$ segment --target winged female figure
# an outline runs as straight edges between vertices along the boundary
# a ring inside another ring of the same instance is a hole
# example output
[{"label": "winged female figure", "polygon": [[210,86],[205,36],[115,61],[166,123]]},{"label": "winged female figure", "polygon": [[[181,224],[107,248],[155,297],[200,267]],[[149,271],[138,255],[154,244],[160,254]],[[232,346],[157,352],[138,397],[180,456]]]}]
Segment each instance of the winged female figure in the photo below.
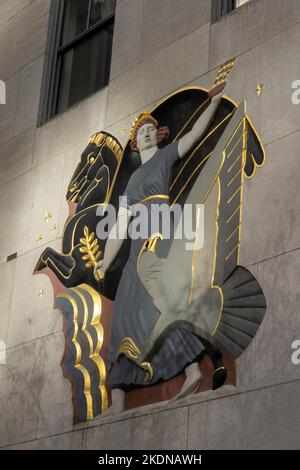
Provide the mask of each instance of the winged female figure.
[{"label": "winged female figure", "polygon": [[[153,233],[147,233],[146,236],[132,240],[129,257],[122,274],[115,300],[112,320],[110,344],[107,358],[108,376],[108,383],[112,390],[112,411],[121,411],[124,406],[124,392],[133,387],[149,385],[168,380],[185,370],[187,378],[178,396],[181,397],[190,392],[200,383],[201,375],[197,363],[203,352],[205,339],[183,323],[179,324],[173,321],[173,328],[163,335],[159,334],[150,349],[145,348],[156,327],[160,314],[151,294],[139,277],[138,264],[145,247],[145,240],[153,241]],[[116,225],[110,234],[119,233],[118,237],[110,235],[105,248],[104,257],[97,267],[102,270],[103,277],[118,254],[127,231],[136,206],[143,204],[145,217],[141,224],[150,225],[153,205],[169,204],[169,189],[173,166],[177,161],[186,157],[197,142],[201,141],[220,104],[225,86],[225,82],[214,87],[208,94],[211,99],[211,103],[195,122],[191,130],[176,141],[160,149],[157,146],[169,135],[169,129],[165,127],[159,128],[156,120],[149,113],[142,113],[133,127],[131,135],[131,149],[139,152],[142,164],[130,177],[123,198],[124,202],[120,204]],[[156,263],[152,269],[152,273],[160,271]],[[169,294],[166,289],[162,295],[167,299]],[[224,381],[224,368],[220,362],[218,369],[222,369]],[[159,242],[160,248],[163,252],[163,242]],[[176,273],[173,273],[175,283]],[[165,250],[169,245],[165,243]]]},{"label": "winged female figure", "polygon": [[[81,362],[90,373],[94,403],[89,397],[89,381],[83,382],[87,406],[81,406],[80,420],[84,420],[88,408],[90,418],[101,412],[96,402],[100,383],[103,391],[107,384],[112,392],[111,412],[123,411],[126,391],[151,386],[170,379],[185,371],[186,379],[176,399],[197,390],[201,379],[198,362],[206,353],[214,365],[213,390],[224,384],[226,376],[221,350],[235,359],[247,348],[262,321],[266,306],[261,288],[251,273],[239,265],[242,192],[244,178],[252,177],[257,167],[263,164],[264,152],[258,136],[245,112],[243,105],[237,106],[223,96],[226,84],[222,79],[208,92],[197,87],[189,87],[174,93],[150,112],[142,113],[133,125],[128,143],[123,151],[114,137],[104,132],[93,137],[74,173],[67,195],[73,210],[66,224],[63,240],[63,254],[46,247],[37,265],[35,273],[50,269],[78,303],[78,285],[87,285],[108,299],[114,300],[111,324],[104,337],[110,334],[107,348],[99,353],[106,366],[95,369],[96,358],[93,350],[85,346],[89,317],[94,318],[95,310],[77,313],[79,332],[81,321],[83,334],[76,338],[81,348]],[[185,250],[185,238],[174,239],[175,223],[172,210],[176,202],[181,206],[203,204],[205,211],[205,241],[203,249]],[[73,385],[73,402],[81,404],[83,388],[73,344],[75,331],[70,307],[65,317],[70,321],[66,334],[66,349],[63,362]],[[117,220],[107,239],[96,238],[94,231],[99,218],[96,213],[98,207],[105,208],[108,202],[117,209]],[[145,230],[137,237],[133,237],[131,231],[137,221]],[[153,231],[153,209],[163,214]],[[171,224],[169,237],[163,232],[166,219]],[[109,403],[102,397],[102,413]],[[86,261],[91,250],[94,259]],[[80,312],[84,303],[77,306]],[[93,319],[90,327],[96,327]],[[104,254],[99,262],[100,252]]]}]

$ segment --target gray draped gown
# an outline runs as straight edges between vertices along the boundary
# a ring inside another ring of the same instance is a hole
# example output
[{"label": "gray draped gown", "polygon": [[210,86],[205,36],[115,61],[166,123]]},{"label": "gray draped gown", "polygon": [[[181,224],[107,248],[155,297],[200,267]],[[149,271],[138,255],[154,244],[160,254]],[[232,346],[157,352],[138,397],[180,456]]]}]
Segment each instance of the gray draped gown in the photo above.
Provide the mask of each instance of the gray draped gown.
[{"label": "gray draped gown", "polygon": [[[143,204],[147,209],[145,223],[149,223],[147,237],[132,240],[130,254],[122,274],[115,299],[111,329],[111,339],[107,358],[108,372],[108,383],[111,388],[119,388],[125,390],[138,386],[142,386],[154,384],[161,380],[167,380],[177,375],[188,365],[197,360],[203,352],[204,348],[199,338],[189,331],[182,329],[173,330],[160,346],[151,358],[151,364],[154,375],[150,382],[145,382],[145,370],[140,366],[139,361],[119,353],[121,341],[125,338],[130,338],[142,353],[144,345],[158,318],[158,312],[137,274],[137,260],[145,240],[151,235],[150,226],[151,217],[150,210],[152,204],[168,204],[169,185],[175,161],[179,159],[178,150],[178,142],[174,142],[157,151],[152,158],[138,168],[130,178],[124,196],[127,196],[127,203],[120,204],[129,208],[149,197]],[[164,240],[158,243],[158,248],[163,246],[169,240]]]}]

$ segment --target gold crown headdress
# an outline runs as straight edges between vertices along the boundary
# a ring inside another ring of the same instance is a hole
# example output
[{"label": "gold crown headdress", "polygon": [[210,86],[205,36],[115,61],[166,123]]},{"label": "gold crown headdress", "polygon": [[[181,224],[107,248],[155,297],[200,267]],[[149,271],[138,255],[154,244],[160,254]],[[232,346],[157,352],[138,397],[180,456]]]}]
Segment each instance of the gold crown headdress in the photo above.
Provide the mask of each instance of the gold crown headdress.
[{"label": "gold crown headdress", "polygon": [[135,119],[132,124],[130,132],[130,138],[131,140],[134,138],[137,127],[139,127],[141,121],[146,120],[149,122],[150,122],[156,127],[158,127],[158,121],[148,112],[143,112],[137,117]]}]

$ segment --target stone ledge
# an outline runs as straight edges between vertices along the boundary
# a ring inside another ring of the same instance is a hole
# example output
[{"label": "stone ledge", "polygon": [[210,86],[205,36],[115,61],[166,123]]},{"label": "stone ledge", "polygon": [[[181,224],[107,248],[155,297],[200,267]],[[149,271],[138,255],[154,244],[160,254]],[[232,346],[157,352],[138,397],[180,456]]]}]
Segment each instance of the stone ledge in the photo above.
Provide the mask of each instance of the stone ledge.
[{"label": "stone ledge", "polygon": [[[297,401],[297,393],[300,389],[300,380],[296,380],[248,390],[244,389],[239,390],[232,386],[225,386],[216,392],[204,392],[198,396],[188,397],[179,401],[146,406],[134,411],[128,411],[114,417],[101,418],[95,419],[92,423],[75,426],[73,432],[68,432],[52,435],[46,438],[28,441],[7,446],[1,449],[18,449],[63,448],[64,443],[72,448],[97,449],[171,449],[200,448],[204,449],[235,448],[281,448],[296,448],[298,419],[298,414],[294,412],[292,400]],[[206,433],[200,433],[201,423],[205,423]],[[171,414],[171,410],[179,412]],[[261,408],[259,414],[257,408]]]}]

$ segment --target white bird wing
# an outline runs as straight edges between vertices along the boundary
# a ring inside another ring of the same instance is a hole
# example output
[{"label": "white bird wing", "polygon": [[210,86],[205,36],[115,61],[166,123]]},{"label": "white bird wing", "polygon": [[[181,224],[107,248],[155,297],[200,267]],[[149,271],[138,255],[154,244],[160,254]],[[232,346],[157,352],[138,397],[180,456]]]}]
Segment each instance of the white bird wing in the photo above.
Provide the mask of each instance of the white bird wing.
[{"label": "white bird wing", "polygon": [[[243,101],[233,115],[208,161],[196,181],[187,199],[186,204],[192,204],[195,212],[199,211],[199,205],[204,204],[204,244],[202,248],[197,247],[197,238],[191,248],[191,241],[184,236],[182,238],[173,240],[166,260],[159,264],[160,275],[157,274],[158,265],[152,262],[156,272],[152,282],[147,273],[149,266],[149,256],[153,259],[153,253],[144,252],[138,263],[138,273],[160,314],[145,349],[145,353],[149,352],[159,337],[171,327],[188,324],[190,329],[203,336],[209,338],[214,332],[219,321],[222,308],[222,293],[216,284],[215,265],[218,269],[217,274],[222,276],[224,270],[219,273],[218,257],[215,253],[219,250],[219,244],[224,242],[220,237],[220,231],[218,226],[219,210],[219,204],[221,200],[220,187],[220,180],[225,173],[231,160],[227,158],[230,146],[238,137],[239,130],[245,116],[245,105]],[[225,213],[225,217],[231,215],[231,207],[228,203]],[[233,260],[238,258],[231,257],[229,270],[233,268]],[[197,217],[198,225],[201,224],[201,218]],[[198,230],[202,227],[198,226]]]}]

